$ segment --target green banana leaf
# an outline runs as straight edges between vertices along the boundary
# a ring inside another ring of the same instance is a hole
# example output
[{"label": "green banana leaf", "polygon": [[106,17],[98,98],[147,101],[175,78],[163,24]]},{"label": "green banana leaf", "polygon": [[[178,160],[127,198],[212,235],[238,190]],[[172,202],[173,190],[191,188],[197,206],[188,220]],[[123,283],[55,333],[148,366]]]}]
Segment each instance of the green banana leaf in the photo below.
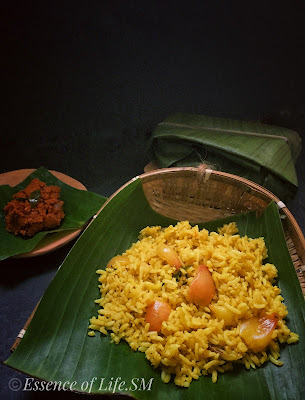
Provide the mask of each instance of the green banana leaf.
[{"label": "green banana leaf", "polygon": [[[233,371],[220,375],[217,383],[213,384],[211,378],[202,376],[188,388],[177,387],[171,382],[166,384],[161,381],[159,369],[153,369],[143,353],[132,351],[124,341],[117,345],[110,342],[110,338],[100,334],[90,338],[87,334],[90,316],[96,315],[99,307],[94,301],[99,295],[97,269],[106,265],[110,258],[125,251],[137,238],[139,231],[147,225],[155,225],[168,226],[173,221],[158,214],[152,210],[146,199],[140,178],[128,185],[109,201],[87,228],[75,244],[43,296],[32,321],[20,344],[5,364],[28,375],[47,381],[73,383],[73,390],[89,393],[104,394],[117,392],[119,384],[121,393],[131,395],[138,399],[157,400],[190,400],[209,399],[218,400],[304,399],[305,393],[305,346],[304,301],[299,282],[286,245],[277,206],[272,202],[261,217],[256,217],[254,212],[202,224],[210,230],[215,230],[225,222],[236,221],[241,235],[247,234],[251,237],[265,237],[269,253],[269,262],[273,262],[278,268],[279,274],[278,282],[289,311],[288,322],[289,328],[300,335],[300,342],[281,349],[281,358],[284,362],[283,367],[277,367],[270,362],[264,367],[249,371],[244,368],[237,368]],[[116,391],[113,387],[117,380]]]},{"label": "green banana leaf", "polygon": [[240,121],[201,115],[183,114],[173,114],[159,124],[152,134],[151,148],[154,158],[161,167],[178,166],[197,166],[202,162],[212,165],[212,168],[244,177],[253,181],[265,187],[284,200],[294,195],[298,186],[295,164],[301,150],[301,140],[297,132],[284,128],[259,123]]},{"label": "green banana leaf", "polygon": [[[16,255],[31,251],[46,235],[51,233],[80,228],[98,211],[107,199],[107,198],[92,192],[83,190],[76,189],[59,180],[44,167],[41,167],[32,173],[22,182],[14,187],[7,185],[0,185],[0,260]],[[60,226],[54,230],[40,232],[31,238],[22,238],[6,231],[5,216],[3,209],[6,204],[12,199],[12,195],[26,187],[35,177],[49,185],[58,185],[61,189],[61,198],[64,202],[65,217]]]}]

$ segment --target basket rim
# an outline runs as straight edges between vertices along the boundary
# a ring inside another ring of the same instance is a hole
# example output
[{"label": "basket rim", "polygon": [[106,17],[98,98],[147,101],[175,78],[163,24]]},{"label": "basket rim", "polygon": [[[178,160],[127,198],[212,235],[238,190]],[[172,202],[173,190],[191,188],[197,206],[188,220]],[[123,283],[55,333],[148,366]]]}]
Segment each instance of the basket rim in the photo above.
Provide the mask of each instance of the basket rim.
[{"label": "basket rim", "polygon": [[271,201],[273,200],[279,207],[291,223],[304,249],[305,249],[305,237],[295,218],[286,205],[275,195],[271,191],[256,183],[245,178],[232,174],[207,168],[193,167],[171,167],[167,168],[159,168],[145,172],[132,178],[116,190],[107,200],[97,212],[96,216],[100,213],[103,208],[121,191],[130,184],[139,178],[144,183],[154,179],[156,177],[169,176],[172,174],[187,172],[191,175],[196,174],[200,171],[201,175],[207,172],[214,177],[222,177],[236,183],[242,184],[258,193]]}]

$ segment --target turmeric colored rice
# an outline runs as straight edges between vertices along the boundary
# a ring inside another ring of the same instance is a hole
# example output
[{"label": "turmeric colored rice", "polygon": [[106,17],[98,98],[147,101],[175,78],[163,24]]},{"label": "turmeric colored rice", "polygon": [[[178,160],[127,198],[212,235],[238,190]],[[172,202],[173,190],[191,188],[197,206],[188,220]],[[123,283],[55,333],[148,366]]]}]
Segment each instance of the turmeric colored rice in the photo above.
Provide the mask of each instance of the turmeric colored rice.
[{"label": "turmeric colored rice", "polygon": [[[120,257],[115,258],[105,269],[98,269],[101,297],[95,301],[100,305],[98,316],[90,319],[88,336],[94,336],[96,330],[108,336],[116,345],[124,339],[133,350],[143,352],[152,366],[160,369],[162,381],[166,383],[173,379],[176,385],[188,387],[193,379],[197,379],[202,375],[210,375],[215,383],[219,374],[233,369],[235,363],[243,364],[247,369],[259,367],[269,361],[281,367],[279,343],[293,343],[298,341],[298,335],[290,331],[285,322],[288,312],[284,304],[280,289],[274,284],[278,272],[274,265],[262,262],[267,256],[267,249],[263,238],[253,239],[239,236],[235,222],[225,225],[216,232],[209,232],[205,229],[199,230],[198,226],[192,226],[185,220],[174,226],[163,228],[156,226],[144,228],[140,233],[139,240]],[[216,292],[210,304],[224,307],[231,316],[232,322],[228,325],[207,306],[198,306],[188,300],[188,288],[194,280],[198,267],[203,264],[208,268],[215,284]],[[241,324],[251,318],[274,313],[278,321],[270,342],[266,348],[258,352],[250,350],[240,334]],[[145,318],[147,307],[157,299],[161,299],[170,305],[171,311],[168,320],[163,321],[159,332],[149,330],[150,325]],[[179,256],[182,266],[179,271],[157,255],[156,248],[161,243],[171,246]]]}]

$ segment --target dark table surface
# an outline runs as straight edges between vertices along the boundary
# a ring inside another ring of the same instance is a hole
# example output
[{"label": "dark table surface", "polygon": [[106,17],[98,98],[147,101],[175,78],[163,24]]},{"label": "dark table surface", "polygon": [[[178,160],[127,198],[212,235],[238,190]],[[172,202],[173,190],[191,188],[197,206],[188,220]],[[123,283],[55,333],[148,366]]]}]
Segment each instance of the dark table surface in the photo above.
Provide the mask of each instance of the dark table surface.
[{"label": "dark table surface", "polygon": [[[128,180],[142,172],[150,157],[147,151],[150,133],[159,122],[172,112],[198,113],[247,120],[264,121],[297,130],[305,141],[304,18],[304,2],[290,2],[283,6],[278,2],[266,2],[260,7],[258,3],[240,2],[166,2],[114,1],[110,3],[97,1],[77,2],[69,0],[61,2],[46,1],[13,2],[2,9],[1,93],[3,97],[2,106],[0,154],[0,173],[23,168],[35,168],[41,166],[63,172],[84,183],[89,190],[108,196]],[[7,359],[16,336],[47,287],[74,242],[50,254],[30,259],[10,259],[1,262],[0,292],[1,296],[1,361]],[[305,161],[304,148],[296,166],[300,184],[296,198],[288,204],[304,234],[305,230]],[[24,386],[25,376],[0,364],[1,399],[32,399],[40,397],[42,393],[10,390],[10,379],[19,378]],[[55,396],[65,398],[80,398],[78,394],[60,392]],[[53,397],[54,393],[43,393],[44,397]]]}]

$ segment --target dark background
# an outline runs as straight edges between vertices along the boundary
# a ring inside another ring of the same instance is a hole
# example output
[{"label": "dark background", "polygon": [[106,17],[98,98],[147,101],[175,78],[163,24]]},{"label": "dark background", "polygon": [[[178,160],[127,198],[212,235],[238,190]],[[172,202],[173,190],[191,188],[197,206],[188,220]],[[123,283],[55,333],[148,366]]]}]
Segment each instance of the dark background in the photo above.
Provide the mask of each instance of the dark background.
[{"label": "dark background", "polygon": [[[150,134],[157,124],[172,112],[198,113],[232,118],[267,122],[297,130],[305,141],[305,66],[304,49],[305,3],[301,1],[284,2],[186,1],[51,1],[15,1],[1,6],[1,88],[0,173],[21,168],[35,168],[41,166],[63,172],[84,183],[89,190],[108,196],[133,176],[140,174],[151,157],[147,151]],[[34,259],[2,261],[0,285],[1,301],[1,361],[8,358],[11,345],[72,245],[72,243],[54,253]],[[12,392],[8,386],[11,378],[18,377],[23,383],[26,376],[1,365],[1,399],[35,399],[42,396],[52,398],[54,393]],[[297,165],[300,187],[297,197],[288,205],[305,233],[305,173],[304,148]],[[56,397],[78,398],[82,395],[57,392]]]}]

